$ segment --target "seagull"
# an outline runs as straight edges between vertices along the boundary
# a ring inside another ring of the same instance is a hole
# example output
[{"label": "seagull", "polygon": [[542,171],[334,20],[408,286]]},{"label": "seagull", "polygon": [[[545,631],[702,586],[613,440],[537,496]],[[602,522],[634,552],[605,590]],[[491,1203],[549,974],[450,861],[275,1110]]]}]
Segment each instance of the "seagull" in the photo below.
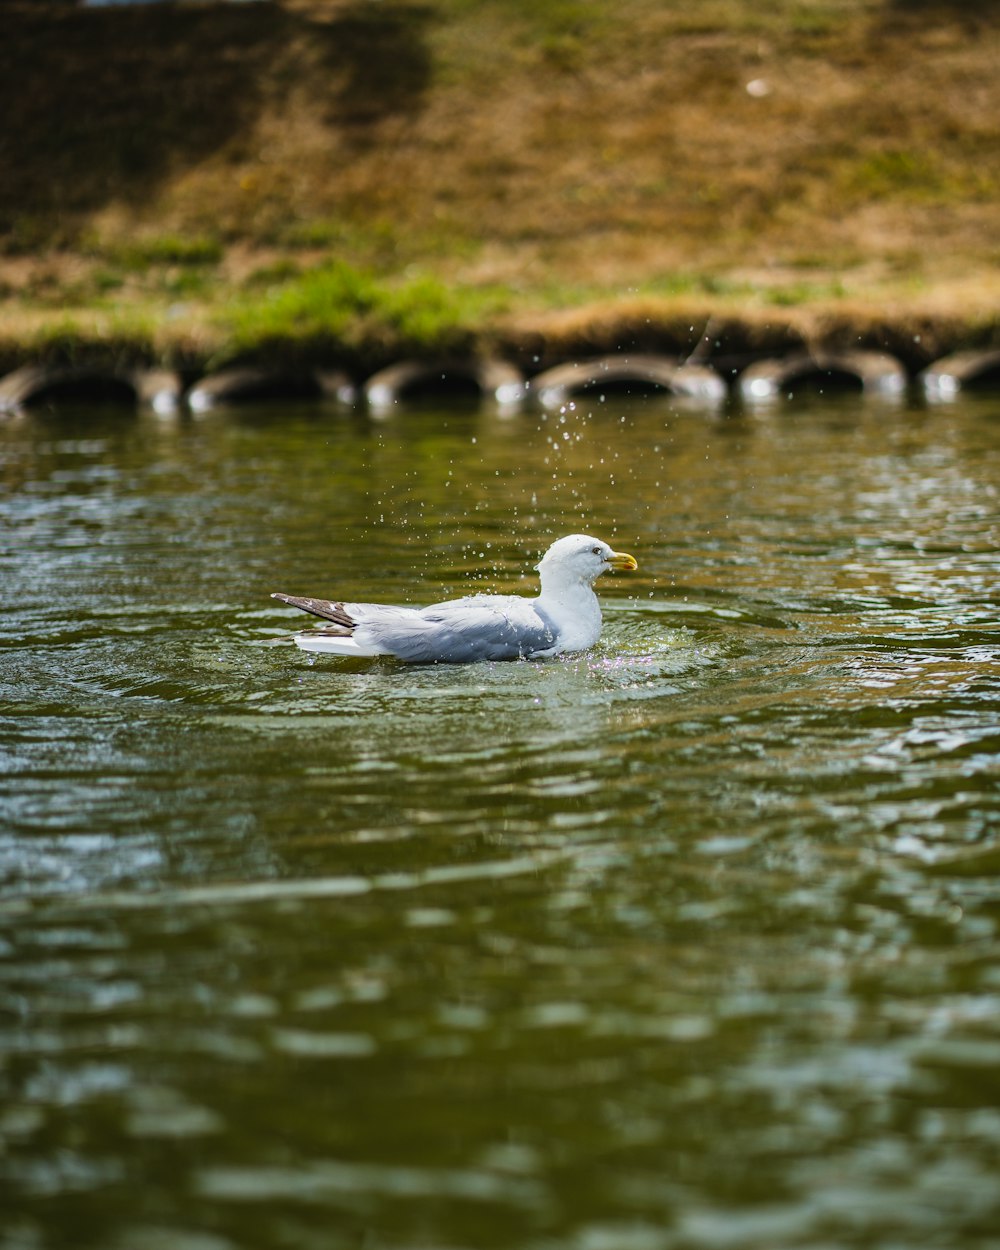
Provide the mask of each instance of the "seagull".
[{"label": "seagull", "polygon": [[271,597],[330,622],[323,628],[295,634],[292,639],[300,649],[346,657],[392,656],[409,663],[467,663],[481,661],[528,659],[535,660],[589,649],[599,640],[602,621],[600,606],[592,586],[597,577],[610,570],[633,571],[639,566],[632,555],[614,550],[607,544],[586,534],[572,534],[553,542],[536,568],[540,575],[541,590],[537,598],[479,594],[420,608],[341,602],[275,593]]}]

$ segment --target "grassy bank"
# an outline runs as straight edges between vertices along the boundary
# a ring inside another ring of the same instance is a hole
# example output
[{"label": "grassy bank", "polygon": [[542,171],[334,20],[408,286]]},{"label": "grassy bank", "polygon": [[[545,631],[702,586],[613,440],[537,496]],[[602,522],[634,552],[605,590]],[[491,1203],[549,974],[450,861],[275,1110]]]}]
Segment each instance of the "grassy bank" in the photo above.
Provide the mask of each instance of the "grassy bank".
[{"label": "grassy bank", "polygon": [[997,230],[1000,5],[920,0],[708,0],[491,0],[268,0],[247,6],[201,3],[81,10],[63,0],[8,0],[0,66],[3,118],[0,193],[0,365],[32,355],[104,352],[199,364],[250,355],[331,356],[363,368],[402,352],[500,348],[520,357],[626,345],[690,351],[706,328],[731,350],[782,343],[848,341],[892,348],[915,364],[955,345],[1000,343]]}]

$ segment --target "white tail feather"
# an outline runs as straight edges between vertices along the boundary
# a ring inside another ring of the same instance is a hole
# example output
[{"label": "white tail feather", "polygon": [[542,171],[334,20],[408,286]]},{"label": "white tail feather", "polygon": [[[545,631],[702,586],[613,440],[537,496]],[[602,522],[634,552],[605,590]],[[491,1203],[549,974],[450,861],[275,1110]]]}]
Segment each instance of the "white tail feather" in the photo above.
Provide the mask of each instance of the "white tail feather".
[{"label": "white tail feather", "polygon": [[294,636],[295,645],[305,651],[357,657],[370,657],[387,653],[374,646],[363,646],[350,637],[303,633]]}]

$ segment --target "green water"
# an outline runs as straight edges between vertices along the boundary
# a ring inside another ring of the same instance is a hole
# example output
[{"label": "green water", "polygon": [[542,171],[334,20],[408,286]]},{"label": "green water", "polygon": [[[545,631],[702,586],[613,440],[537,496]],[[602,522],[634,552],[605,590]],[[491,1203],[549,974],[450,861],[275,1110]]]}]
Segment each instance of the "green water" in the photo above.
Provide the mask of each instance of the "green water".
[{"label": "green water", "polygon": [[[2,1250],[380,1250],[751,1250],[1000,1246],[1000,400],[989,396],[936,409],[877,407],[849,397],[718,419],[609,400],[556,416],[412,412],[379,423],[317,407],[250,409],[189,421],[80,410],[7,419],[0,427],[0,1240]],[[638,574],[604,579],[605,635],[593,653],[545,663],[422,668],[318,658],[267,643],[304,621],[268,593],[428,601],[478,588],[533,593],[532,565],[551,538],[583,528],[638,556]]]}]

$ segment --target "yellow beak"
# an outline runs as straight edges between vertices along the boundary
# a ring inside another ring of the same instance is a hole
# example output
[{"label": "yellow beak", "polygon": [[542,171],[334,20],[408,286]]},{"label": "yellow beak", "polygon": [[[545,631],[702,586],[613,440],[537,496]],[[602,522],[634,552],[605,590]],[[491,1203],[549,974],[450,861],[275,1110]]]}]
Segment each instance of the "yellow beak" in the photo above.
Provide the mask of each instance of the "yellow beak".
[{"label": "yellow beak", "polygon": [[617,571],[634,571],[638,568],[638,564],[636,560],[631,554],[619,552],[613,552],[608,561],[611,568]]}]

